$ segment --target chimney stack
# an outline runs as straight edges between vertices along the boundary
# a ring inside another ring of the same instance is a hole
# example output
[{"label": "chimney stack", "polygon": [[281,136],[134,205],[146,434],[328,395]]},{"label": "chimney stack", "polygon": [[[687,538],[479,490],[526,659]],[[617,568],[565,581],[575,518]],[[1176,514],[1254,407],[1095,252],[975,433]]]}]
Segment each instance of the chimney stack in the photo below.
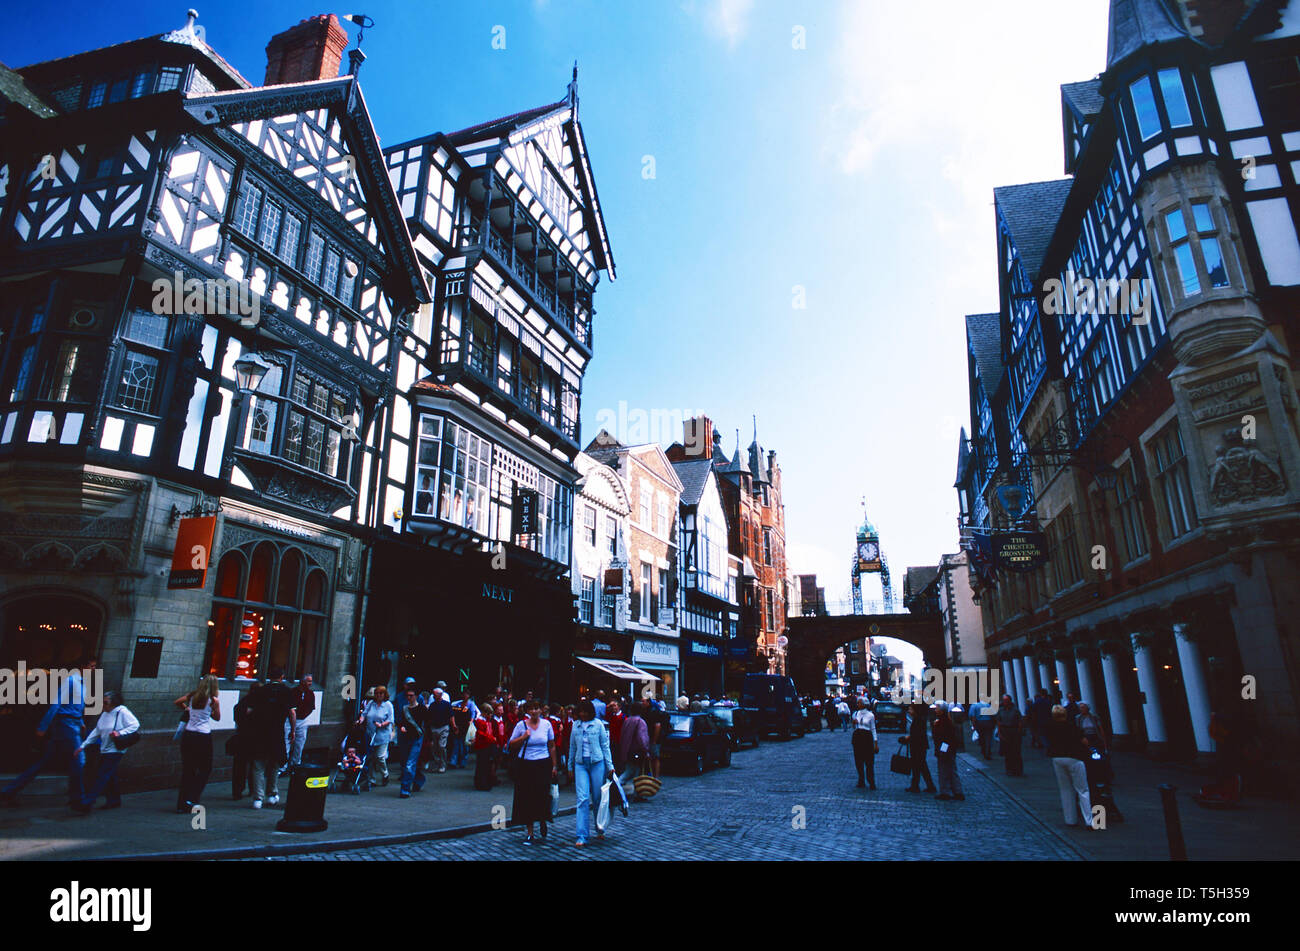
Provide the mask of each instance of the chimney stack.
[{"label": "chimney stack", "polygon": [[297,25],[274,36],[266,46],[267,66],[264,82],[266,86],[332,79],[338,76],[343,53],[349,42],[348,36],[336,16],[322,14],[303,20]]},{"label": "chimney stack", "polygon": [[714,436],[714,424],[707,416],[701,415],[684,421],[684,445],[686,459],[711,459],[715,441]]}]

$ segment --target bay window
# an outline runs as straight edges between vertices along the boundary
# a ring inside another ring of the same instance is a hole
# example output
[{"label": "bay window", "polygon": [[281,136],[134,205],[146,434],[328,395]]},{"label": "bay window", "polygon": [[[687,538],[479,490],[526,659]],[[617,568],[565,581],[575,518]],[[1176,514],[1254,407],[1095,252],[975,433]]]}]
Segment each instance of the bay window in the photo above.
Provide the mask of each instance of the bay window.
[{"label": "bay window", "polygon": [[354,425],[355,393],[343,389],[336,383],[328,383],[299,367],[293,367],[268,355],[269,367],[257,389],[249,398],[241,448],[253,452],[277,457],[340,482],[349,482],[352,443],[343,433]]}]

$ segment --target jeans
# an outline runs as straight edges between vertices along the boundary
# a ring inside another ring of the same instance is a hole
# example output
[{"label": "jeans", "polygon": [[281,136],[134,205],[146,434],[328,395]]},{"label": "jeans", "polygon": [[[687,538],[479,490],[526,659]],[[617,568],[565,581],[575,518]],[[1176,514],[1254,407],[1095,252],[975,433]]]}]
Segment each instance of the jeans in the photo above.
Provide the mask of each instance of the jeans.
[{"label": "jeans", "polygon": [[301,758],[307,734],[307,724],[301,720],[291,725],[291,721],[287,718],[284,725],[285,747],[288,766],[294,766],[301,764]]},{"label": "jeans", "polygon": [[948,753],[936,753],[939,791],[939,795],[963,795],[962,786],[956,768],[956,751],[949,751]]},{"label": "jeans", "polygon": [[468,755],[467,748],[464,737],[464,731],[462,731],[451,737],[448,758],[450,767],[458,768],[466,766]]},{"label": "jeans", "polygon": [[416,792],[421,790],[425,782],[425,777],[420,770],[419,763],[420,754],[422,749],[422,736],[409,739],[403,738],[398,745],[398,752],[399,758],[402,762],[402,772],[400,781],[401,793],[409,796],[413,787]]},{"label": "jeans", "polygon": [[41,755],[35,763],[4,787],[0,792],[6,796],[14,795],[22,789],[52,761],[59,769],[66,769],[68,774],[68,799],[70,804],[79,804],[82,798],[82,773],[85,761],[84,753],[77,750],[82,740],[80,723],[76,718],[59,716],[55,718],[47,732]]},{"label": "jeans", "polygon": [[97,774],[92,787],[82,799],[82,806],[92,806],[101,794],[105,794],[107,806],[117,806],[121,804],[120,788],[117,777],[117,771],[125,755],[120,752],[100,754]]},{"label": "jeans", "polygon": [[199,803],[212,767],[213,748],[212,737],[210,733],[186,730],[182,733],[181,745],[182,770],[177,809],[184,809],[187,803]]},{"label": "jeans", "polygon": [[577,801],[576,816],[576,837],[578,842],[586,842],[589,836],[591,815],[598,805],[597,797],[608,770],[605,762],[602,760],[590,763],[577,763],[573,765]]},{"label": "jeans", "polygon": [[865,729],[855,729],[852,735],[852,742],[855,764],[857,770],[859,785],[864,784],[864,769],[865,779],[869,783],[871,788],[875,788],[874,768],[875,742],[870,731]]},{"label": "jeans", "polygon": [[269,785],[269,798],[278,798],[278,762],[272,759],[256,758],[251,762],[251,780],[252,796],[255,801],[261,801],[268,792],[267,788]]},{"label": "jeans", "polygon": [[445,770],[446,766],[447,741],[449,733],[449,726],[430,728],[429,732],[431,751],[430,763],[432,770],[440,772]]},{"label": "jeans", "polygon": [[1076,827],[1082,814],[1090,825],[1093,817],[1085,765],[1083,761],[1070,757],[1053,757],[1052,762],[1061,802],[1065,825]]}]

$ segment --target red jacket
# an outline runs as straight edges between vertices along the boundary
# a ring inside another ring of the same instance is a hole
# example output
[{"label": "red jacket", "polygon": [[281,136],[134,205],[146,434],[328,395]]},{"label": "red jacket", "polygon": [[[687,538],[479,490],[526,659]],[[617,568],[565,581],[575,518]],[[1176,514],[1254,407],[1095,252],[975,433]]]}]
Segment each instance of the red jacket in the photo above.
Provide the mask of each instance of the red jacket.
[{"label": "red jacket", "polygon": [[611,748],[617,748],[621,737],[622,728],[627,715],[620,711],[616,716],[609,719],[608,723],[610,734]]},{"label": "red jacket", "polygon": [[474,721],[476,732],[474,743],[474,750],[480,750],[495,746],[499,747],[505,744],[505,729],[503,723],[482,716]]}]

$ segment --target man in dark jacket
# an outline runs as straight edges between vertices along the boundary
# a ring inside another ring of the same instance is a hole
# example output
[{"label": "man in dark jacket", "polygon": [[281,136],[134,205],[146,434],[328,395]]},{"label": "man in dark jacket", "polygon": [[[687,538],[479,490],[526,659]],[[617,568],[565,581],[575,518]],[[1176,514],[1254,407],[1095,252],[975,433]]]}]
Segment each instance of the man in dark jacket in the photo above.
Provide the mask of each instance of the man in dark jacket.
[{"label": "man in dark jacket", "polygon": [[252,768],[252,808],[262,809],[264,796],[270,805],[278,804],[278,769],[285,759],[284,724],[292,708],[291,690],[284,684],[275,680],[253,687],[244,699],[246,710],[244,732],[248,734],[245,753]]},{"label": "man in dark jacket", "polygon": [[1045,691],[1040,688],[1037,692],[1030,708],[1030,720],[1033,731],[1033,747],[1040,747],[1044,745],[1047,727],[1051,720],[1051,710],[1052,704]]},{"label": "man in dark jacket", "polygon": [[953,722],[947,703],[939,703],[933,726],[933,736],[936,755],[939,785],[938,800],[965,800],[956,768],[957,749],[955,745],[960,727]]},{"label": "man in dark jacket", "polygon": [[423,745],[423,735],[427,712],[426,708],[420,701],[414,687],[408,687],[405,693],[405,701],[397,717],[398,755],[403,765],[401,777],[399,799],[409,799],[413,789],[417,792],[421,790],[426,779],[420,768],[420,755]]},{"label": "man in dark jacket", "polygon": [[920,783],[923,778],[928,793],[935,793],[935,785],[927,764],[927,753],[929,746],[929,738],[927,734],[928,709],[924,703],[911,704],[910,712],[911,718],[907,740],[912,766],[911,783],[906,791],[920,793]]}]

